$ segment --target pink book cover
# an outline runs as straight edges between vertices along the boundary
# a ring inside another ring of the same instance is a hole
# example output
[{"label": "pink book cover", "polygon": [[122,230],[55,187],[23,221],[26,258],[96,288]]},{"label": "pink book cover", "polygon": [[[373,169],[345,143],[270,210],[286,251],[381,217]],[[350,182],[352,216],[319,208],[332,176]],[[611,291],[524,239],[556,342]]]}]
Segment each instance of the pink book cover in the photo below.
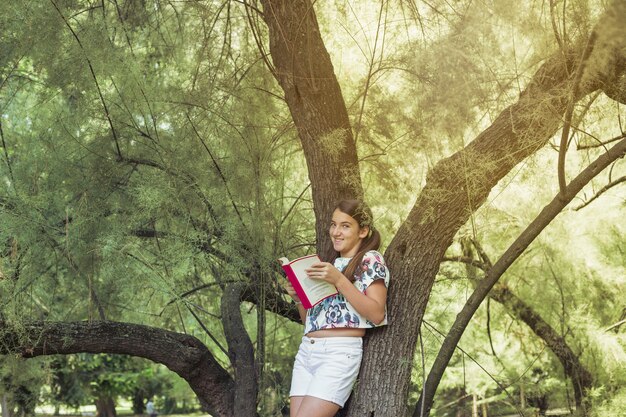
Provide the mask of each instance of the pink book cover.
[{"label": "pink book cover", "polygon": [[305,270],[315,263],[321,261],[316,253],[290,261],[286,258],[280,258],[279,260],[285,273],[295,290],[304,308],[309,309],[320,302],[324,299],[338,293],[337,289],[333,285],[321,280],[313,280],[307,277]]}]

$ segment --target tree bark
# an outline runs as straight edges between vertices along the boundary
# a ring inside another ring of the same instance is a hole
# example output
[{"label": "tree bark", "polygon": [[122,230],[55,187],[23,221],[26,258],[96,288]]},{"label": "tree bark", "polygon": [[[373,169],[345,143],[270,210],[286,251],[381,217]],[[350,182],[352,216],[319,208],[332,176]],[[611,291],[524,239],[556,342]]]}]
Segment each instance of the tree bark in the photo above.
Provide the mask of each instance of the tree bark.
[{"label": "tree bark", "polygon": [[319,252],[330,243],[327,226],[333,210],[339,200],[363,196],[356,148],[346,107],[329,55],[322,40],[313,6],[309,0],[261,0],[263,7],[263,17],[268,27],[271,58],[275,67],[274,75],[284,92],[286,101],[298,132],[306,160],[311,184],[316,222],[317,247]]},{"label": "tree bark", "polygon": [[8,395],[4,392],[2,395],[1,401],[2,417],[12,417],[12,411],[9,407]]},{"label": "tree bark", "polygon": [[222,320],[224,332],[228,345],[228,354],[234,370],[235,381],[234,396],[234,415],[238,417],[257,417],[256,411],[258,388],[257,376],[253,346],[249,336],[244,326],[240,308],[242,289],[240,284],[231,284],[226,286],[221,301]]},{"label": "tree bark", "polygon": [[96,409],[96,417],[117,417],[116,410],[114,400],[110,396],[106,395],[100,395],[97,399],[95,403]]},{"label": "tree bark", "polygon": [[0,321],[0,354],[19,354],[26,358],[52,354],[99,353],[123,354],[141,357],[163,364],[186,380],[199,399],[204,410],[216,417],[234,417],[234,384],[232,378],[218,363],[204,344],[192,336],[141,325],[108,321],[96,321],[94,322],[33,322],[22,325],[19,330],[11,328],[8,324]]}]

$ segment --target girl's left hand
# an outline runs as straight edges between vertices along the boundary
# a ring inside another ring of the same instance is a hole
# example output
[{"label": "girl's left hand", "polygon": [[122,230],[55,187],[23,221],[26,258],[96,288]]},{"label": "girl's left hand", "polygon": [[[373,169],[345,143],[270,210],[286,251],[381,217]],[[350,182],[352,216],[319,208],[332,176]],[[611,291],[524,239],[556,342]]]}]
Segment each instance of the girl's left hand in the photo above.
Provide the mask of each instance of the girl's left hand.
[{"label": "girl's left hand", "polygon": [[306,269],[307,276],[312,279],[320,279],[335,285],[337,284],[343,275],[338,269],[331,264],[327,262],[318,262],[313,264],[312,264],[310,268]]}]

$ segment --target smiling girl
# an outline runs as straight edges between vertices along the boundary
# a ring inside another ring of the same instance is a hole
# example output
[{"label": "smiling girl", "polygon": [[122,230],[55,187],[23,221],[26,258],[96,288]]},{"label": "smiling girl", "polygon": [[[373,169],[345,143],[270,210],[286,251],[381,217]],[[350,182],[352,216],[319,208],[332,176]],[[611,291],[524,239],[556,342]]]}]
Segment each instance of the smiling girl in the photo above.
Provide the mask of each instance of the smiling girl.
[{"label": "smiling girl", "polygon": [[381,241],[379,232],[373,226],[371,210],[360,200],[344,200],[339,203],[333,213],[329,229],[332,244],[321,257],[328,262],[316,263],[306,270],[308,278],[327,281],[337,288],[338,294],[330,297],[308,310],[304,309],[290,283],[285,288],[297,305],[305,327],[304,336],[295,360],[290,395],[290,417],[332,417],[347,401],[359,371],[362,354],[362,339],[367,329],[387,324],[386,303],[389,274],[381,254],[377,252]]}]

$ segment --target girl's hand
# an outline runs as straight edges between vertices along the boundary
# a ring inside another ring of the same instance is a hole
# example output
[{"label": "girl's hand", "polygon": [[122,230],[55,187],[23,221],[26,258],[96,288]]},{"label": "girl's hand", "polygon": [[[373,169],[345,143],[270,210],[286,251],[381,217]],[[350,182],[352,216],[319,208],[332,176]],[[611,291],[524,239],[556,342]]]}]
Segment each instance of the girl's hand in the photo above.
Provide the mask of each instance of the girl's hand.
[{"label": "girl's hand", "polygon": [[330,283],[335,286],[344,275],[333,265],[327,262],[318,262],[313,264],[312,264],[310,268],[304,270],[306,271],[308,277],[312,279],[320,279]]},{"label": "girl's hand", "polygon": [[300,300],[296,293],[296,292],[293,286],[290,281],[287,280],[286,285],[285,283],[284,288],[292,299],[297,303],[301,301]]}]

